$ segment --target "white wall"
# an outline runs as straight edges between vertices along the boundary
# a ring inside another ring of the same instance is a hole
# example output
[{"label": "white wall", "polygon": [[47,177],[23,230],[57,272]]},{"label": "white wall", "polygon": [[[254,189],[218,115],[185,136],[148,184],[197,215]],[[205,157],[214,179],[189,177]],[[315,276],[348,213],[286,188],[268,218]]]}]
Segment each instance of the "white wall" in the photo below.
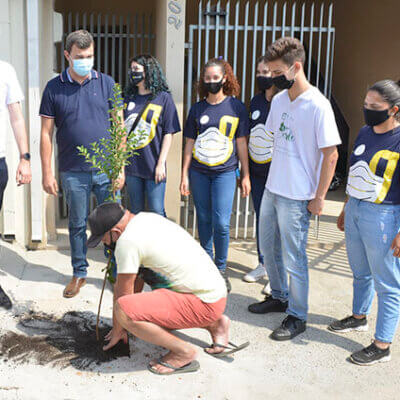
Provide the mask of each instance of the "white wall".
[{"label": "white wall", "polygon": [[[31,185],[17,187],[15,181],[15,173],[19,160],[19,154],[9,123],[5,132],[7,139],[7,162],[9,169],[9,180],[4,199],[0,229],[3,235],[14,237],[18,243],[30,247],[37,247],[46,244],[45,213],[43,200],[44,196],[41,187],[41,173],[39,153],[40,123],[38,112],[40,100],[40,96],[46,82],[52,77],[53,49],[52,32],[53,0],[4,0],[0,0],[0,38],[0,59],[10,62],[16,70],[18,78],[25,95],[23,110],[27,128],[32,156],[33,181]],[[37,28],[38,35],[31,44],[37,46],[39,52],[34,59],[29,60],[28,38],[27,31],[28,23],[30,28]],[[32,245],[32,219],[40,217],[39,238],[38,243]],[[27,17],[27,1],[31,5],[36,3],[38,7],[38,14],[36,20]],[[37,68],[40,72],[38,81],[32,82],[32,70]],[[49,212],[50,222],[54,217],[54,212]],[[36,193],[34,203],[31,203],[32,195]],[[33,204],[34,214],[30,213]],[[28,67],[31,60],[31,68]]]}]

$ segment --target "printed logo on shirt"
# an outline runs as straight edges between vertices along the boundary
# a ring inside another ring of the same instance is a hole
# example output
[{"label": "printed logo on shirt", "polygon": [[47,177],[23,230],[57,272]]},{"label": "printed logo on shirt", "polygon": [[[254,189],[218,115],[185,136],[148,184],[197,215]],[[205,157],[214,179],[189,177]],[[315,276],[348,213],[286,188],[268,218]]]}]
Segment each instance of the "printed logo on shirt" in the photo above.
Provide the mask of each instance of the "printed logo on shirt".
[{"label": "printed logo on shirt", "polygon": [[252,128],[250,134],[248,147],[251,160],[258,164],[265,164],[271,162],[272,157],[273,139],[273,135],[269,132],[266,131],[264,124],[258,124]]},{"label": "printed logo on shirt", "polygon": [[232,141],[239,123],[239,117],[224,116],[220,119],[219,128],[214,127],[210,127],[197,137],[193,150],[193,157],[199,162],[208,166],[215,166],[223,164],[229,159],[233,151],[233,145]]},{"label": "printed logo on shirt", "polygon": [[[390,189],[393,175],[396,169],[400,157],[399,153],[386,150],[381,150],[374,154],[369,163],[363,160],[356,161],[350,168],[346,191],[348,195],[357,199],[372,202],[378,204],[382,203],[385,199]],[[354,155],[359,156],[364,153],[366,147],[363,143],[354,150]],[[385,166],[382,176],[377,175],[378,164],[383,161]]]},{"label": "printed logo on shirt", "polygon": [[208,115],[203,115],[200,119],[200,124],[202,124],[203,125],[208,123],[210,118],[209,117]]},{"label": "printed logo on shirt", "polygon": [[[140,120],[131,135],[131,138],[139,138],[138,143],[135,149],[140,149],[146,147],[154,138],[156,134],[156,127],[158,123],[162,110],[162,106],[154,104],[149,104],[146,108],[141,117]],[[137,117],[138,113],[133,113],[126,119],[125,123],[128,133]]]},{"label": "printed logo on shirt", "polygon": [[252,114],[251,117],[253,121],[255,121],[259,118],[261,114],[259,110],[255,110]]},{"label": "printed logo on shirt", "polygon": [[280,136],[289,142],[293,142],[295,139],[292,130],[289,128],[288,123],[293,121],[293,117],[292,119],[287,113],[283,113],[281,117],[282,121],[279,128]]}]

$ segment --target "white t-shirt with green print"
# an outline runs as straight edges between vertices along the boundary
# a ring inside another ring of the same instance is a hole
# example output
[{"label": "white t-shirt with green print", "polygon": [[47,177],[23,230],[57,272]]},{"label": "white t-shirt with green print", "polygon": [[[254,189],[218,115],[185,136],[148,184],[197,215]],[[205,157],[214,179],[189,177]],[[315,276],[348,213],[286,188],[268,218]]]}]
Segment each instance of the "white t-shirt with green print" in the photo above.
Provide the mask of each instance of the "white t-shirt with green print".
[{"label": "white t-shirt with green print", "polygon": [[273,98],[269,115],[266,124],[266,131],[272,133],[274,137],[273,155],[266,188],[271,192],[293,200],[310,200],[314,198],[318,186],[323,156],[321,149],[332,146],[339,145],[341,142],[331,104],[327,99],[316,87],[312,86],[293,101],[290,100],[287,90],[282,91]]}]

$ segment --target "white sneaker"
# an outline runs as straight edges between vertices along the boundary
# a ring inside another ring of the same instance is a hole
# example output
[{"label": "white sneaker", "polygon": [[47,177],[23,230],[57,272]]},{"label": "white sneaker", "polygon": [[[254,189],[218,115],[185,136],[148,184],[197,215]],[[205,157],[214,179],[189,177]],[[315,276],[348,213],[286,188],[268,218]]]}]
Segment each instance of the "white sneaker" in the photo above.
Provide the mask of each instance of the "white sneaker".
[{"label": "white sneaker", "polygon": [[262,294],[266,295],[268,295],[266,296],[271,295],[271,291],[270,282],[268,282],[264,287],[262,290]]},{"label": "white sneaker", "polygon": [[251,283],[256,282],[266,276],[267,274],[266,270],[262,264],[259,264],[254,270],[246,274],[243,278],[244,281]]}]

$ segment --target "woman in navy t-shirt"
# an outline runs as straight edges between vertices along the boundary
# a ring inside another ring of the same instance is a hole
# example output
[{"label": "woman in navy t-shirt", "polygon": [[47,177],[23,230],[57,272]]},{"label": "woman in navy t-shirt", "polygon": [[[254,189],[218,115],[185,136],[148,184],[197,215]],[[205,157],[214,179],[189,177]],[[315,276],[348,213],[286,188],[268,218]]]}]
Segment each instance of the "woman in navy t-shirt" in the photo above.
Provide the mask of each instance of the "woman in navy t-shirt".
[{"label": "woman in navy t-shirt", "polygon": [[[135,214],[144,210],[145,198],[147,197],[148,210],[165,216],[164,203],[166,180],[166,160],[172,141],[172,135],[181,130],[176,108],[160,65],[152,55],[140,55],[130,60],[129,82],[124,99],[126,106],[124,112],[125,126],[130,135],[139,138],[136,154],[129,159],[129,165],[125,168],[127,189],[130,201],[130,211]],[[145,106],[145,108],[133,132],[130,131],[136,119]]]},{"label": "woman in navy t-shirt", "polygon": [[[210,59],[202,70],[198,88],[199,96],[202,100],[192,106],[186,121],[184,132],[186,139],[180,190],[182,195],[189,195],[189,179],[198,218],[198,231],[201,245],[215,262],[222,275],[226,278],[225,273],[229,242],[231,210],[236,186],[236,171],[239,159],[241,163],[241,190],[243,198],[250,194],[250,184],[248,164],[247,139],[249,132],[248,114],[244,104],[235,97],[239,95],[240,87],[229,63],[221,59]],[[214,259],[213,243],[216,251]]]},{"label": "woman in navy t-shirt", "polygon": [[375,84],[368,90],[364,104],[365,126],[360,130],[351,155],[347,187],[348,200],[338,220],[338,228],[345,231],[348,259],[353,272],[353,308],[351,316],[332,323],[328,328],[334,332],[367,331],[367,316],[370,312],[375,290],[378,297],[378,311],[375,335],[375,339],[372,344],[349,357],[356,364],[367,365],[390,360],[390,346],[396,331],[400,316],[400,176],[400,87],[394,81],[386,80]]},{"label": "woman in navy t-shirt", "polygon": [[[258,231],[259,211],[272,157],[273,138],[272,133],[266,131],[265,126],[269,112],[272,98],[277,90],[273,85],[272,80],[271,73],[268,68],[266,58],[262,55],[257,61],[257,70],[256,74],[257,84],[259,91],[251,100],[250,107],[250,133],[248,145],[249,155],[249,164],[251,185],[252,191],[251,191],[254,208],[256,214],[257,224],[256,233],[257,239],[258,266],[252,271],[245,275],[243,279],[248,282],[255,282],[263,277],[267,274],[264,264],[264,260],[260,251]],[[268,283],[263,292],[267,294]]]}]

